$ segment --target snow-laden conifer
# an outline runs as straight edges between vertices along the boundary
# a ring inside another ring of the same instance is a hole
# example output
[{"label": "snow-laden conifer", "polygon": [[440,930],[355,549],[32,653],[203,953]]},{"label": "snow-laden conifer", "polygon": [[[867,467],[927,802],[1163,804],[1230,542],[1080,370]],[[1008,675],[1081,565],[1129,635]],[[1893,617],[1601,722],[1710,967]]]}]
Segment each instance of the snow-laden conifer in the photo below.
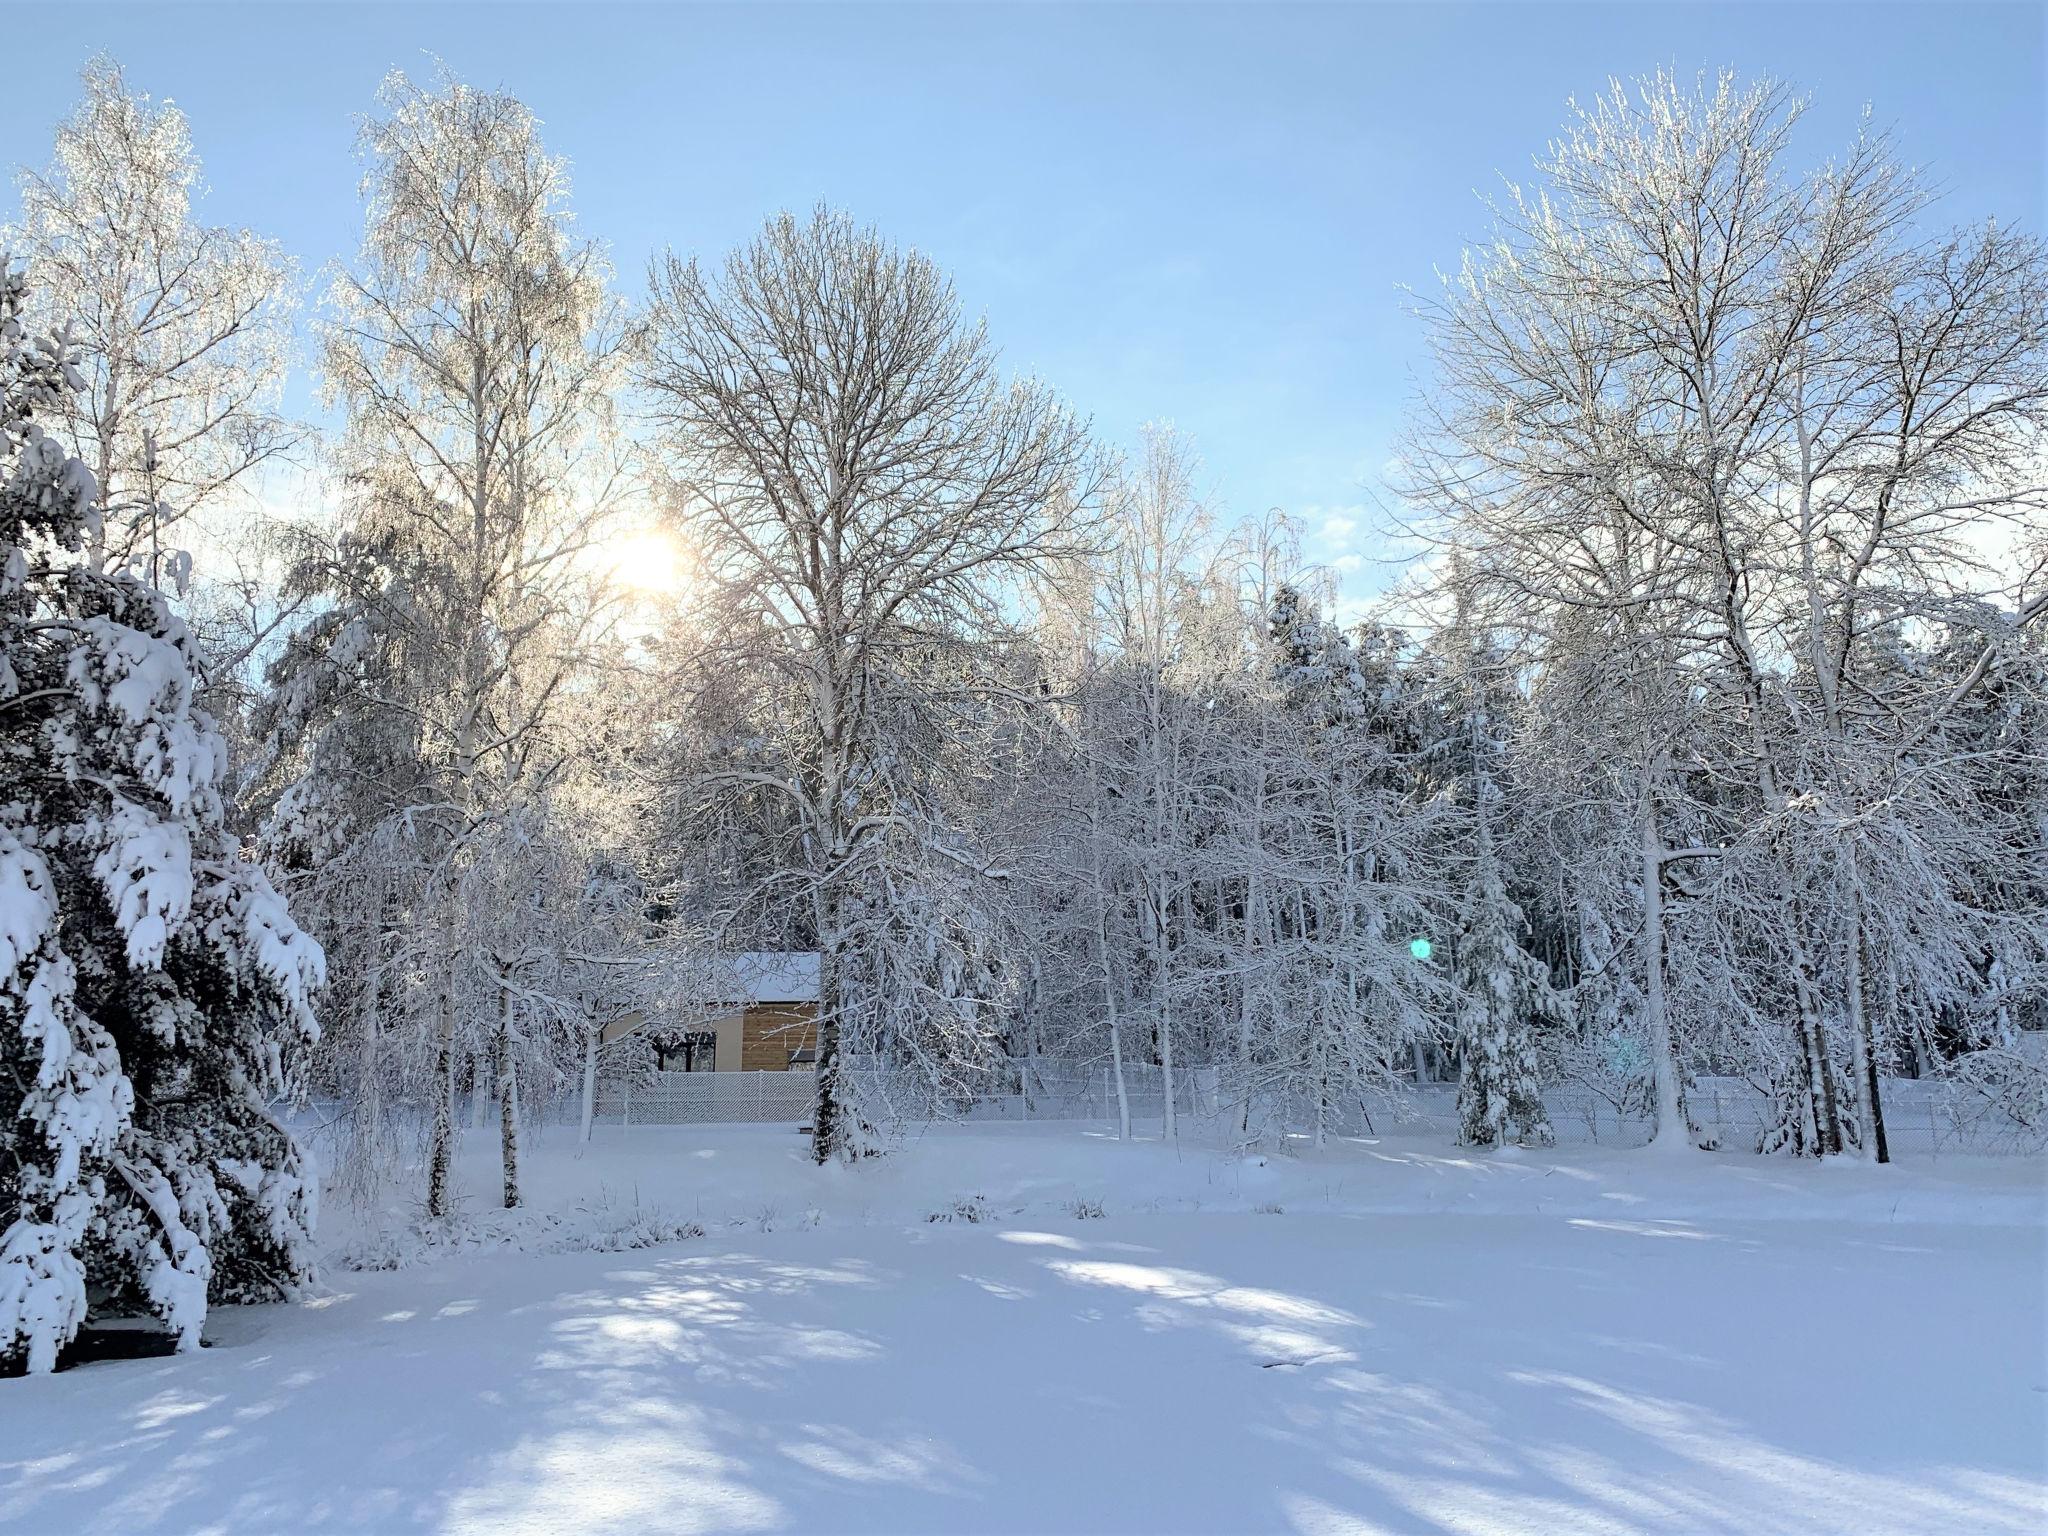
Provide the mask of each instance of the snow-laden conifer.
[{"label": "snow-laden conifer", "polygon": [[23,324],[27,285],[11,273],[0,279],[0,1083],[7,1098],[0,1122],[0,1367],[46,1371],[91,1313],[147,1312],[194,1348],[210,1302],[279,1296],[307,1275],[316,1190],[298,1147],[273,1115],[293,1052],[317,1034],[308,998],[323,976],[323,956],[225,831],[218,782],[224,750],[211,718],[193,702],[198,675],[192,638],[160,592],[131,574],[99,571],[80,559],[99,517],[94,476],[46,426],[80,378],[69,340],[31,335]]}]

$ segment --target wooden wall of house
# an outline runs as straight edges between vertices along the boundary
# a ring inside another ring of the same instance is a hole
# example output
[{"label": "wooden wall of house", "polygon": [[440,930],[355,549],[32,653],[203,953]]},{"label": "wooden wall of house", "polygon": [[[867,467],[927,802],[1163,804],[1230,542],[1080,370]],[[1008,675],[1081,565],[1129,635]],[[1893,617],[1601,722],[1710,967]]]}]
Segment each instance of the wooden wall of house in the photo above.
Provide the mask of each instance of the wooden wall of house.
[{"label": "wooden wall of house", "polygon": [[815,1046],[815,1005],[804,1003],[783,1003],[752,1006],[744,1014],[744,1032],[739,1066],[741,1070],[788,1070],[790,1052]]}]

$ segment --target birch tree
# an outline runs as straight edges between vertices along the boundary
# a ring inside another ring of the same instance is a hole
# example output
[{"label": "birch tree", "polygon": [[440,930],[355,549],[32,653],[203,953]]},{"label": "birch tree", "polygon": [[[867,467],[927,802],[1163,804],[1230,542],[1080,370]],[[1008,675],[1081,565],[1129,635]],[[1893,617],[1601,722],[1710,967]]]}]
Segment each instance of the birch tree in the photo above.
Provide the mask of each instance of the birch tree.
[{"label": "birch tree", "polygon": [[94,570],[136,561],[151,581],[170,585],[177,525],[190,519],[224,544],[229,529],[217,519],[235,498],[249,502],[262,471],[292,452],[304,435],[279,413],[280,392],[291,350],[298,281],[278,245],[246,230],[200,224],[193,206],[205,189],[182,111],[130,90],[119,65],[102,54],[83,70],[84,99],[57,131],[54,157],[45,169],[20,173],[21,217],[0,239],[26,265],[42,321],[69,329],[81,352],[83,388],[57,405],[59,419],[100,486],[101,513],[84,551]]},{"label": "birch tree", "polygon": [[508,1204],[517,1202],[515,1031],[523,1002],[519,952],[501,929],[508,893],[523,890],[549,799],[578,752],[563,712],[614,612],[589,555],[629,495],[608,412],[626,331],[601,249],[572,235],[565,167],[544,152],[533,115],[516,100],[444,77],[428,87],[392,74],[361,134],[367,230],[358,263],[335,280],[320,333],[327,391],[347,419],[336,462],[348,494],[348,524],[339,543],[312,556],[307,580],[325,591],[329,606],[299,635],[278,674],[280,742],[304,766],[321,757],[321,733],[390,738],[394,773],[366,802],[320,808],[347,780],[345,760],[304,778],[287,803],[294,816],[331,815],[354,837],[397,833],[416,869],[409,919],[429,981],[418,998],[433,1038],[428,1213],[446,1216],[456,1083],[467,1033],[498,1066]]},{"label": "birch tree", "polygon": [[1147,428],[1139,456],[1110,495],[1113,539],[1098,586],[1099,636],[1115,666],[1103,677],[1123,716],[1090,744],[1114,752],[1113,780],[1121,790],[1123,811],[1112,824],[1122,843],[1119,874],[1127,874],[1135,900],[1136,956],[1129,973],[1137,980],[1124,1013],[1146,1026],[1161,1077],[1163,1134],[1171,1141],[1177,1134],[1176,1013],[1197,985],[1190,971],[1196,848],[1214,729],[1214,696],[1203,697],[1201,675],[1215,671],[1214,635],[1206,632],[1220,607],[1213,600],[1217,553],[1209,513],[1195,490],[1196,463],[1191,447],[1165,427]]}]

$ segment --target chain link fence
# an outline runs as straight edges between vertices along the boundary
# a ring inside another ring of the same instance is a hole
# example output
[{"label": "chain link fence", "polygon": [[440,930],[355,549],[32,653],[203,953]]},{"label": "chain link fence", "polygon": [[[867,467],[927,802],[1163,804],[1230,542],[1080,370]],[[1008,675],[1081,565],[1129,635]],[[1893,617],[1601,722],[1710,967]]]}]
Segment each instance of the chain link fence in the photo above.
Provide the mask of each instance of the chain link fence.
[{"label": "chain link fence", "polygon": [[640,1080],[600,1081],[593,1116],[599,1124],[635,1125],[668,1125],[725,1122],[808,1122],[817,1090],[813,1073],[798,1071],[682,1072],[662,1071]]},{"label": "chain link fence", "polygon": [[[1994,1101],[1937,1080],[1893,1079],[1880,1086],[1887,1151],[1893,1157],[2037,1155],[2048,1149],[2048,1125],[2022,1123]],[[1455,1083],[1428,1083],[1407,1091],[1324,1108],[1325,1126],[1333,1134],[1397,1134],[1456,1143],[1460,1127]],[[1686,1108],[1693,1128],[1706,1144],[1731,1152],[1755,1152],[1776,1119],[1770,1097],[1740,1079],[1699,1079],[1686,1095]],[[1635,1148],[1649,1144],[1655,1121],[1646,1113],[1621,1108],[1610,1098],[1583,1087],[1555,1086],[1542,1095],[1557,1146]],[[1299,1131],[1314,1125],[1314,1107],[1295,1103],[1282,1109],[1267,1105],[1265,1123]]]},{"label": "chain link fence", "polygon": [[[798,1072],[659,1072],[637,1081],[601,1081],[594,1116],[599,1123],[625,1126],[731,1122],[808,1123],[814,1103],[815,1077]],[[2048,1127],[2020,1123],[1997,1104],[1937,1081],[1890,1080],[1882,1089],[1887,1147],[1894,1157],[2039,1154],[2048,1146]],[[1114,1123],[1119,1113],[1114,1078],[1107,1068],[1024,1062],[1001,1091],[920,1096],[879,1079],[873,1084],[883,1102],[927,1104],[939,1116],[973,1122],[1092,1120]],[[1320,1117],[1328,1134],[1413,1136],[1455,1145],[1459,1128],[1455,1083],[1429,1083],[1397,1093],[1325,1103]],[[1269,1136],[1310,1131],[1318,1118],[1314,1104],[1254,1094],[1249,1109],[1214,1066],[1192,1066],[1174,1073],[1176,1114],[1193,1128],[1210,1121]],[[1543,1095],[1557,1146],[1634,1148],[1650,1141],[1654,1122],[1589,1089],[1558,1085]],[[1687,1107],[1695,1129],[1711,1144],[1728,1151],[1754,1151],[1774,1120],[1769,1097],[1739,1079],[1699,1079],[1688,1094]],[[1166,1074],[1155,1064],[1132,1064],[1124,1069],[1124,1098],[1134,1125],[1163,1124]]]}]

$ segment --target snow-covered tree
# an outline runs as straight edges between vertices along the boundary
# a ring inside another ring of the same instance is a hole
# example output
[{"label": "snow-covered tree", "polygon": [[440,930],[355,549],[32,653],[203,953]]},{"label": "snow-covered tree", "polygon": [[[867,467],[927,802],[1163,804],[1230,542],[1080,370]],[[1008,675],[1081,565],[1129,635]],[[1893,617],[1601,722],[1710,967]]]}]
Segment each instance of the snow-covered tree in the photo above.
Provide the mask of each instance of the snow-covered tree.
[{"label": "snow-covered tree", "polygon": [[1461,1143],[1497,1147],[1511,1140],[1547,1146],[1555,1137],[1541,1098],[1538,1059],[1531,1026],[1540,1018],[1558,1019],[1564,1011],[1545,964],[1523,946],[1528,925],[1521,908],[1508,893],[1496,847],[1495,827],[1507,798],[1498,779],[1507,741],[1507,722],[1501,719],[1483,657],[1467,657],[1458,689],[1464,717],[1461,788],[1470,835],[1470,867],[1465,876],[1452,974],[1455,991],[1454,1038],[1460,1061],[1458,1104]]},{"label": "snow-covered tree", "polygon": [[938,861],[975,873],[926,774],[921,744],[944,739],[955,702],[982,693],[982,644],[1011,630],[1020,582],[1076,545],[1091,486],[1085,431],[1040,385],[1002,380],[983,328],[963,323],[952,289],[930,260],[822,209],[805,221],[781,214],[716,272],[672,256],[656,264],[640,375],[649,414],[663,435],[681,516],[731,617],[697,664],[774,696],[776,719],[732,744],[734,756],[692,769],[693,780],[718,795],[775,796],[794,836],[769,881],[807,906],[822,965],[814,1150],[822,1162],[853,1145],[842,1125],[842,1054],[888,1058],[900,1043],[894,978],[933,973],[905,963],[896,929],[858,916],[888,910],[890,886]]},{"label": "snow-covered tree", "polygon": [[1487,830],[1483,823],[1461,914],[1453,976],[1457,992],[1455,1034],[1460,1057],[1458,1105],[1461,1143],[1496,1147],[1510,1140],[1548,1146],[1554,1137],[1540,1094],[1537,1055],[1531,1036],[1532,1020],[1557,1011],[1546,966],[1521,946],[1526,919],[1506,891]]},{"label": "snow-covered tree", "polygon": [[1273,927],[1277,954],[1287,958],[1296,995],[1283,1014],[1297,1025],[1276,1035],[1267,1074],[1312,1105],[1319,1140],[1330,1108],[1363,1090],[1388,1091],[1412,1064],[1440,1012],[1440,982],[1409,948],[1448,908],[1441,859],[1429,850],[1452,829],[1437,766],[1429,761],[1432,707],[1426,698],[1424,658],[1406,655],[1404,636],[1369,622],[1346,632],[1291,584],[1280,587],[1267,611],[1271,644],[1263,657],[1281,686],[1280,708],[1289,741],[1286,766],[1275,776],[1280,793],[1274,850],[1297,877]]},{"label": "snow-covered tree", "polygon": [[[1768,1020],[1789,1036],[1806,1149],[1877,1140],[1868,962],[1873,873],[1930,832],[1897,819],[1930,769],[1922,752],[1936,721],[1982,680],[1978,666],[1952,695],[1868,673],[1900,630],[1983,611],[1984,573],[1965,536],[2041,515],[2040,440],[2048,406],[2041,247],[1993,227],[1927,243],[1913,233],[1927,196],[1878,135],[1860,136],[1835,163],[1801,172],[1788,159],[1801,104],[1777,84],[1656,77],[1587,104],[1539,164],[1543,187],[1505,200],[1492,246],[1472,254],[1429,315],[1440,375],[1412,461],[1470,595],[1537,648],[1569,632],[1579,657],[1602,651],[1602,687],[1631,718],[1605,754],[1631,764],[1641,870],[1639,988],[1655,1070],[1660,1142],[1681,1139],[1669,937],[1679,914],[1720,925],[1683,958],[1726,956],[1732,963],[1694,974],[1711,1011]],[[2038,594],[1980,642],[1987,658],[2044,612]],[[1935,948],[1954,950],[1955,923],[1943,918]]]},{"label": "snow-covered tree", "polygon": [[1163,1083],[1163,1132],[1171,1140],[1176,1132],[1176,1038],[1188,1010],[1207,1011],[1215,1000],[1202,994],[1192,951],[1200,872],[1197,862],[1218,733],[1215,695],[1204,688],[1221,667],[1231,611],[1216,599],[1220,568],[1211,515],[1196,487],[1197,462],[1189,444],[1166,427],[1148,428],[1140,455],[1110,494],[1113,543],[1102,564],[1095,597],[1097,640],[1108,666],[1099,679],[1111,711],[1088,748],[1107,757],[1096,773],[1117,791],[1118,809],[1108,822],[1115,852],[1105,878],[1128,893],[1135,929],[1118,940],[1128,992],[1121,1012],[1125,1022],[1145,1029]]},{"label": "snow-covered tree", "polygon": [[292,450],[303,434],[278,413],[298,290],[292,266],[276,245],[246,230],[199,224],[193,206],[205,190],[183,112],[130,90],[118,64],[100,55],[83,70],[84,99],[59,129],[50,166],[20,174],[21,219],[0,240],[26,266],[35,320],[53,331],[68,327],[81,352],[81,389],[50,408],[100,486],[101,526],[86,536],[85,553],[96,568],[133,562],[153,581],[169,588],[180,523],[201,523],[222,551],[236,543],[221,515],[232,497],[251,498],[258,474]]},{"label": "snow-covered tree", "polygon": [[0,1125],[0,1366],[45,1371],[93,1311],[153,1313],[186,1349],[197,1346],[208,1303],[279,1297],[308,1275],[316,1193],[303,1157],[270,1108],[286,1091],[290,1060],[317,1035],[308,998],[323,976],[322,954],[222,827],[219,733],[194,700],[197,677],[192,639],[158,590],[133,574],[78,563],[99,518],[94,474],[49,427],[83,381],[69,342],[28,332],[24,281],[0,276],[0,1077],[18,1094]]},{"label": "snow-covered tree", "polygon": [[[532,880],[565,867],[538,849],[548,840],[549,800],[588,744],[591,667],[612,639],[618,607],[593,556],[629,495],[609,411],[625,330],[600,247],[572,237],[565,166],[544,152],[533,115],[515,99],[445,78],[427,87],[394,73],[362,132],[367,222],[359,263],[335,281],[322,331],[326,388],[347,417],[336,460],[347,494],[345,527],[331,546],[311,551],[301,570],[323,605],[279,660],[268,718],[279,791],[272,842],[348,852],[346,860],[309,871],[335,890],[325,910],[362,930],[336,949],[370,966],[351,987],[371,1015],[395,1013],[430,1046],[428,1211],[447,1214],[456,1086],[464,1064],[495,1060],[502,1104],[511,1105],[524,943],[506,927]],[[408,967],[426,979],[404,991],[404,1010],[373,1006],[378,973],[402,933]],[[516,1199],[517,1123],[503,1116],[507,1201]]]}]

